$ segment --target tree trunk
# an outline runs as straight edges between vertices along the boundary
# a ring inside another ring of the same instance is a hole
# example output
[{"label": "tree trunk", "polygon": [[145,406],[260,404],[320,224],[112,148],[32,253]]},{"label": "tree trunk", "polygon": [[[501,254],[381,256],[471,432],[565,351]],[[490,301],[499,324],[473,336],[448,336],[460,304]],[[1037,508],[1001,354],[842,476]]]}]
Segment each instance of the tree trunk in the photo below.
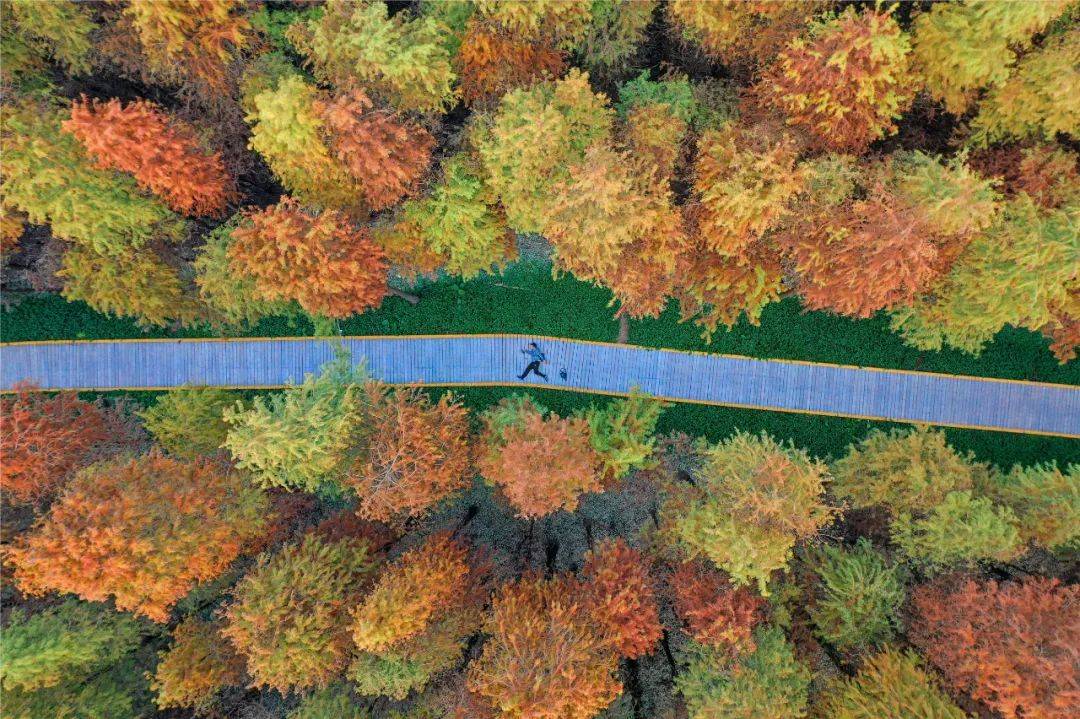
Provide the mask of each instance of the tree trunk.
[{"label": "tree trunk", "polygon": [[628,317],[624,314],[618,317],[619,326],[617,338],[617,343],[622,344],[627,344],[629,337],[629,324]]},{"label": "tree trunk", "polygon": [[417,304],[420,300],[420,297],[414,294],[403,291],[393,287],[389,287],[388,290],[389,294],[399,297],[413,305]]}]

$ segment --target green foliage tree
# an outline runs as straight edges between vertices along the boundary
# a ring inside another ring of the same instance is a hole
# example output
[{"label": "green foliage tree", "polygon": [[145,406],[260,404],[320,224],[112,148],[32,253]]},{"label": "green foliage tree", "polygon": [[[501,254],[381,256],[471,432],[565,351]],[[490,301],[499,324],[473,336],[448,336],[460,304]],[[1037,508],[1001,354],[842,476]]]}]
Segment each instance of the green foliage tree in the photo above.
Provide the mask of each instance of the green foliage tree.
[{"label": "green foliage tree", "polygon": [[1021,554],[1023,550],[1017,528],[1017,519],[1011,508],[995,507],[991,499],[976,497],[969,491],[950,492],[942,502],[921,518],[906,512],[899,513],[891,526],[892,539],[908,559],[928,572],[937,572],[959,564],[983,561],[1007,561]]},{"label": "green foliage tree", "polygon": [[4,692],[4,719],[39,719],[57,717],[68,719],[141,719],[154,709],[147,703],[147,688],[143,673],[144,660],[137,656],[130,656],[115,664],[86,675],[68,675],[62,683],[29,692],[13,690]]},{"label": "green foliage tree", "polygon": [[968,237],[989,227],[1000,209],[1000,195],[994,188],[994,179],[981,177],[966,164],[962,155],[946,161],[939,157],[919,151],[897,153],[891,156],[888,168],[890,189],[899,200],[917,209],[932,231],[950,236]]},{"label": "green foliage tree", "polygon": [[781,630],[775,627],[763,627],[754,632],[756,648],[753,652],[733,659],[723,647],[709,646],[691,642],[686,650],[683,669],[676,675],[675,686],[684,697],[690,719],[709,719],[715,717],[730,719],[795,719],[805,716],[811,675],[809,669],[795,657]]},{"label": "green foliage tree", "polygon": [[304,697],[298,706],[286,715],[287,719],[371,719],[370,713],[360,705],[356,699],[350,693],[348,685],[338,682],[324,688],[316,690]]},{"label": "green foliage tree", "polygon": [[1021,59],[1012,75],[1002,84],[992,89],[980,105],[978,114],[972,122],[973,140],[979,143],[993,142],[1009,139],[1021,140],[1034,139],[1052,140],[1056,133],[1080,134],[1080,105],[1075,88],[1080,86],[1080,28],[1048,38],[1044,46]]},{"label": "green foliage tree", "polygon": [[545,211],[552,198],[552,185],[568,178],[570,165],[583,159],[587,146],[609,137],[613,116],[605,96],[593,94],[586,75],[574,69],[563,79],[513,91],[503,97],[489,127],[480,133],[479,150],[491,187],[498,195],[505,209],[510,226],[520,232],[538,232],[543,227]]},{"label": "green foliage tree", "polygon": [[173,388],[155,400],[154,404],[139,413],[147,429],[159,444],[171,453],[181,457],[192,458],[204,454],[212,454],[222,447],[228,432],[228,427],[223,416],[225,409],[236,405],[240,398],[237,393],[213,387],[185,387]]},{"label": "green foliage tree", "polygon": [[41,54],[52,58],[72,74],[86,74],[91,68],[90,54],[93,44],[91,35],[97,27],[88,6],[71,0],[57,0],[53,2],[40,2],[36,0],[12,0],[10,6],[15,27],[13,31],[6,29],[5,36],[9,31]]},{"label": "green foliage tree", "polygon": [[988,0],[972,0],[968,2],[936,4],[915,19],[913,34],[913,58],[930,94],[936,99],[943,101],[948,111],[961,114],[972,104],[981,88],[1001,85],[1006,81],[1016,60],[1016,50],[1030,47],[1032,37],[1069,6],[1069,0],[1052,0],[1036,3],[1001,3]]},{"label": "green foliage tree", "polygon": [[698,108],[691,83],[686,76],[678,75],[653,81],[648,71],[644,71],[639,75],[619,85],[618,92],[619,100],[616,107],[620,116],[626,118],[634,109],[644,106],[656,104],[667,104],[675,116],[688,123],[694,118]]},{"label": "green foliage tree", "polygon": [[668,488],[661,511],[662,533],[669,542],[689,557],[705,557],[730,574],[736,585],[756,583],[763,594],[767,594],[767,585],[772,572],[785,569],[796,543],[811,537],[833,517],[833,510],[823,503],[824,487],[829,478],[826,467],[818,461],[810,459],[805,451],[782,445],[766,434],[758,436],[737,432],[719,444],[702,446],[699,464],[693,471],[694,484],[682,482]]},{"label": "green foliage tree", "polygon": [[1080,548],[1080,464],[1070,464],[1063,471],[1053,462],[1029,466],[1016,465],[1008,472],[996,472],[977,488],[998,503],[1013,510],[1019,522],[1019,532],[1023,539],[1057,551],[1069,551]]},{"label": "green foliage tree", "polygon": [[591,405],[584,415],[589,424],[591,444],[600,457],[605,477],[609,480],[621,479],[631,471],[648,467],[655,448],[655,428],[664,409],[664,404],[640,392],[634,391],[629,398],[613,400],[601,408]]},{"label": "green foliage tree", "polygon": [[973,489],[976,481],[988,476],[989,469],[985,464],[977,463],[973,454],[963,455],[947,444],[945,433],[925,426],[910,429],[874,430],[858,444],[849,446],[847,455],[831,464],[833,477],[832,492],[859,508],[883,506],[894,512],[928,510],[941,503],[952,491]]},{"label": "green foliage tree", "polygon": [[157,200],[143,196],[132,178],[94,168],[76,139],[60,129],[62,118],[59,110],[46,106],[26,103],[5,108],[3,126],[5,169],[0,188],[7,205],[24,211],[32,223],[50,225],[54,236],[84,245],[100,253],[118,253],[141,246],[154,239],[179,240],[184,232],[181,220]]},{"label": "green foliage tree", "polygon": [[584,65],[591,70],[618,69],[620,65],[630,59],[644,39],[645,32],[659,3],[655,0],[593,0],[590,9],[590,24],[578,48]]},{"label": "green foliage tree", "polygon": [[301,541],[288,545],[276,554],[261,556],[258,563],[235,588],[222,633],[245,659],[254,684],[268,686],[283,692],[326,686],[345,669],[350,645],[348,611],[378,565],[367,540],[349,537],[329,542],[314,534],[309,534]]},{"label": "green foliage tree", "polygon": [[362,420],[360,386],[367,379],[364,369],[353,367],[348,354],[340,354],[336,359],[323,366],[318,375],[308,374],[301,385],[290,386],[280,393],[255,398],[250,409],[239,405],[224,410],[224,419],[230,426],[225,443],[240,468],[252,471],[255,479],[262,486],[313,491],[326,481],[339,476],[355,431]]},{"label": "green foliage tree", "polygon": [[136,647],[140,640],[141,630],[139,623],[128,614],[111,611],[99,605],[69,599],[63,603],[31,616],[16,609],[4,631],[4,639],[0,646],[0,683],[6,691],[17,690],[27,692],[58,685],[75,677],[87,677],[96,670],[114,664]]},{"label": "green foliage tree", "polygon": [[920,349],[939,350],[945,345],[978,355],[987,342],[1007,324],[1036,330],[1053,321],[1055,306],[1069,306],[1069,296],[1080,284],[1080,244],[1075,241],[1079,209],[1075,204],[1049,210],[1041,209],[1025,192],[1005,204],[1004,211],[991,226],[974,237],[948,275],[932,288],[932,294],[907,307],[892,309],[891,327],[900,333],[905,342]]},{"label": "green foliage tree", "polygon": [[864,538],[860,538],[852,548],[825,545],[815,558],[814,569],[820,583],[819,595],[810,607],[810,615],[819,636],[840,649],[856,649],[890,640],[899,624],[899,610],[905,598],[903,576]]},{"label": "green foliage tree", "polygon": [[882,652],[870,658],[853,678],[843,678],[831,684],[817,706],[820,715],[832,719],[966,719],[967,715],[938,687],[931,674],[923,668],[917,655],[911,651],[903,652],[886,647]]},{"label": "green foliage tree", "polygon": [[409,13],[396,13],[391,17],[384,2],[357,3],[346,0],[330,0],[321,16],[290,28],[289,37],[308,58],[317,78],[343,90],[361,85],[383,95],[399,110],[427,112],[446,110],[453,103],[455,95],[452,85],[455,79],[449,52],[443,38],[450,30],[436,17],[430,14],[412,18]]},{"label": "green foliage tree", "polygon": [[465,154],[458,154],[444,162],[442,179],[426,197],[407,201],[395,226],[378,238],[392,259],[402,261],[406,267],[430,272],[438,262],[448,272],[468,279],[484,271],[503,266],[517,254],[514,237],[507,226],[505,218],[496,203],[496,199],[487,188],[478,170]]}]

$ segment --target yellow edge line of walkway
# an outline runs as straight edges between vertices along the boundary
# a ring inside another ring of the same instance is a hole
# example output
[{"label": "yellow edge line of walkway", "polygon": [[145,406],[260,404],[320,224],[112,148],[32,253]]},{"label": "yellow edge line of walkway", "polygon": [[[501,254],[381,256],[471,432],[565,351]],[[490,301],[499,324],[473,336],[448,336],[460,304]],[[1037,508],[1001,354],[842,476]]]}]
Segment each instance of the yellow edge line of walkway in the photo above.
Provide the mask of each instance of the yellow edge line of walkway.
[{"label": "yellow edge line of walkway", "polygon": [[[660,351],[681,354],[797,365],[837,368],[965,380],[1080,390],[1080,386],[1066,384],[924,371],[829,363],[779,358],[764,358],[742,355],[617,343],[592,340],[512,333],[489,333],[483,334],[366,335],[327,337],[253,337],[231,338],[137,338],[70,340],[52,340],[0,343],[0,347],[46,345],[121,343],[191,343],[293,341],[378,340],[410,339],[503,338],[516,338],[567,342],[645,351]],[[252,388],[265,387],[270,388],[281,385],[265,385]]]},{"label": "yellow edge line of walkway", "polygon": [[[937,422],[922,422],[889,417],[787,408],[680,398],[661,395],[648,395],[654,398],[668,402],[798,414],[826,416],[850,419],[912,424],[924,424],[959,429],[1054,437],[1069,439],[1079,439],[1080,435],[1032,430]],[[442,382],[436,383],[408,382],[404,383],[391,383],[399,386],[438,387],[514,387],[524,389],[550,390],[622,397],[630,397],[632,393],[571,386],[548,386],[507,382]],[[30,389],[35,392],[59,392],[64,391],[85,392],[136,391],[169,391],[170,387],[132,386],[117,387],[84,387],[57,389]],[[281,389],[296,385],[282,384],[262,385],[213,385],[226,389],[244,390],[263,389]],[[14,394],[14,390],[0,390],[0,394]]]}]

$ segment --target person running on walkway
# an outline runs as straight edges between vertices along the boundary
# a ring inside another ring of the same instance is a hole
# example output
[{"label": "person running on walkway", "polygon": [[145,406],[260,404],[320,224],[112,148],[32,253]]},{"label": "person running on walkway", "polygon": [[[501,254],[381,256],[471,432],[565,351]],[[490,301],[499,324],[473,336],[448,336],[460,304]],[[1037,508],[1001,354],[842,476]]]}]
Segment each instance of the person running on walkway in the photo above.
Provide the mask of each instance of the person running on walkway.
[{"label": "person running on walkway", "polygon": [[538,376],[544,379],[548,379],[547,375],[540,371],[540,367],[541,363],[546,362],[546,358],[542,351],[540,351],[536,342],[530,342],[529,345],[520,351],[531,359],[524,371],[518,378],[524,380],[529,373],[533,372]]}]

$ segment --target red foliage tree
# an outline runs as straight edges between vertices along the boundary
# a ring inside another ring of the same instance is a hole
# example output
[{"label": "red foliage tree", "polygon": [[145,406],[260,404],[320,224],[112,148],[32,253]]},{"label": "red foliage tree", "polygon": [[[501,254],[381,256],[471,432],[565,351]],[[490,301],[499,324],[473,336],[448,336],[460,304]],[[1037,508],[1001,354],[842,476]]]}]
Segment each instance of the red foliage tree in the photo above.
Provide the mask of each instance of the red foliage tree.
[{"label": "red foliage tree", "polygon": [[362,452],[346,476],[345,483],[355,489],[359,497],[358,513],[368,519],[387,521],[400,515],[417,516],[454,492],[468,487],[471,481],[468,471],[472,464],[469,437],[468,411],[448,393],[433,404],[427,395],[414,388],[392,390],[380,383],[372,382],[366,388],[370,408],[362,431]]},{"label": "red foliage tree", "polygon": [[562,51],[539,42],[528,42],[516,37],[510,37],[495,27],[474,19],[470,22],[459,51],[460,83],[463,98],[468,105],[483,104],[497,99],[511,90],[528,86],[538,81],[560,77],[566,67],[565,55]]},{"label": "red foliage tree", "polygon": [[954,688],[971,694],[1009,719],[1063,719],[1074,716],[1080,701],[1080,665],[1077,661],[1077,648],[1080,644],[1080,586],[1060,585],[1057,580],[1035,578],[1019,583],[1007,583],[964,581],[955,587],[940,583],[918,587],[913,598],[914,620],[908,635],[929,661],[936,665]]},{"label": "red foliage tree", "polygon": [[680,565],[670,580],[676,612],[686,624],[689,634],[698,642],[712,646],[722,646],[734,653],[750,652],[754,650],[753,629],[763,618],[765,600],[746,587],[734,587],[721,572],[708,568],[702,562],[688,562]]},{"label": "red foliage tree", "polygon": [[101,168],[121,170],[132,174],[140,186],[160,196],[175,211],[191,215],[221,215],[235,193],[233,181],[225,169],[220,153],[209,153],[200,146],[193,128],[167,115],[151,102],[140,100],[124,105],[117,99],[102,102],[84,99],[73,104],[70,119],[63,123],[63,129],[77,138]]},{"label": "red foliage tree", "polygon": [[40,595],[49,591],[70,592],[90,601],[103,601],[112,595],[119,609],[135,611],[157,621],[166,621],[171,605],[199,582],[218,577],[238,555],[250,548],[266,524],[266,497],[238,474],[208,461],[181,462],[154,452],[143,456],[100,463],[80,473],[35,528],[20,536],[7,553],[17,585],[27,594]]},{"label": "red foliage tree", "polygon": [[632,548],[622,539],[603,541],[596,549],[586,555],[583,570],[586,582],[584,590],[590,604],[593,617],[604,627],[614,643],[619,654],[628,658],[636,658],[649,653],[660,639],[662,632],[653,584],[645,561],[640,552]]},{"label": "red foliage tree", "polygon": [[100,403],[89,403],[79,399],[74,393],[62,393],[50,397],[23,389],[17,395],[0,400],[0,487],[8,500],[17,503],[37,502],[49,498],[78,470],[134,442],[135,434],[116,412],[106,410]]},{"label": "red foliage tree", "polygon": [[339,319],[378,306],[387,293],[387,265],[383,251],[371,241],[367,230],[353,226],[343,213],[327,209],[317,215],[304,210],[292,198],[286,198],[276,205],[247,213],[247,223],[233,231],[233,242],[229,249],[231,263],[235,271],[254,278],[257,290],[268,300],[296,300],[307,312]]},{"label": "red foliage tree", "polygon": [[425,129],[388,111],[375,109],[371,100],[362,91],[353,90],[332,100],[316,100],[314,109],[324,122],[331,139],[330,144],[338,159],[361,184],[367,205],[373,210],[382,210],[395,204],[404,196],[416,191],[430,163],[435,140]]}]

